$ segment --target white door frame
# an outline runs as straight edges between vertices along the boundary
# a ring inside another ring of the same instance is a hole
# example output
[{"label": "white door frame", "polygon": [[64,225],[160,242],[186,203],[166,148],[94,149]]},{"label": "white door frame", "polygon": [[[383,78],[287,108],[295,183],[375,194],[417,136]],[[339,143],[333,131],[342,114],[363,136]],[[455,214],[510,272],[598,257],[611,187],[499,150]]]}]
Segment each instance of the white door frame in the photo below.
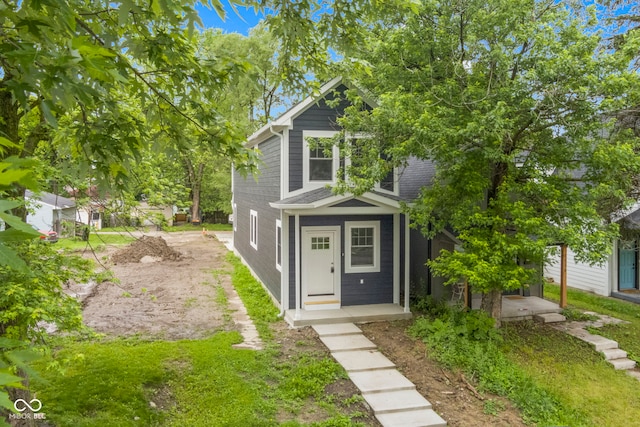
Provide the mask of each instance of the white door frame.
[{"label": "white door frame", "polygon": [[306,262],[312,260],[307,248],[305,235],[309,232],[317,233],[325,231],[333,233],[334,271],[334,284],[335,294],[330,296],[308,296],[308,288],[306,280],[301,280],[301,287],[300,291],[303,308],[307,310],[336,309],[340,308],[341,302],[341,266],[342,262],[341,253],[341,226],[304,226],[300,228],[302,233],[301,244],[301,266],[300,277],[304,278]]}]

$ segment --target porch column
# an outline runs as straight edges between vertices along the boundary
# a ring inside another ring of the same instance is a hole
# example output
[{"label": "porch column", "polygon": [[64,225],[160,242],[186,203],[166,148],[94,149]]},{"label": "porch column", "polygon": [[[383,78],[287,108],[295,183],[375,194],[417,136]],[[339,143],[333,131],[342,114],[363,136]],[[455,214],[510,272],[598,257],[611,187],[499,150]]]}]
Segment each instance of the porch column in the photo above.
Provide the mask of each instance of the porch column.
[{"label": "porch column", "polygon": [[560,308],[566,308],[567,304],[567,245],[562,243],[561,248],[561,254],[560,277],[560,302],[559,304]]},{"label": "porch column", "polygon": [[404,273],[404,312],[409,314],[410,310],[410,268],[410,240],[409,215],[405,213],[404,217],[405,219],[405,225],[404,229],[405,233],[405,242]]},{"label": "porch column", "polygon": [[281,284],[281,303],[283,314],[289,307],[289,268],[290,264],[289,253],[290,255],[289,246],[289,238],[290,234],[289,229],[289,215],[283,211],[281,211]]},{"label": "porch column", "polygon": [[393,285],[393,304],[400,304],[400,217],[399,213],[394,213],[393,216]]},{"label": "porch column", "polygon": [[301,285],[300,280],[301,272],[301,265],[300,254],[301,250],[300,239],[300,216],[297,212],[295,215],[295,301],[296,305],[295,310],[295,319],[299,320],[301,316],[300,308],[301,306]]}]

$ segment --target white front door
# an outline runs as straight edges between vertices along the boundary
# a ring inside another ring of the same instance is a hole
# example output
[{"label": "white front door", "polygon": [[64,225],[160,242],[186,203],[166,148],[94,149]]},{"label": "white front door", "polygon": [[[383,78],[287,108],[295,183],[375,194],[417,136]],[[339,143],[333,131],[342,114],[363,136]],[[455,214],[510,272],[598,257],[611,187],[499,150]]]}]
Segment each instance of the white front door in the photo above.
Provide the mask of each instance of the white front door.
[{"label": "white front door", "polygon": [[340,254],[339,247],[340,227],[303,227],[302,252],[302,282],[303,302],[306,309],[316,309],[339,308],[340,288]]}]

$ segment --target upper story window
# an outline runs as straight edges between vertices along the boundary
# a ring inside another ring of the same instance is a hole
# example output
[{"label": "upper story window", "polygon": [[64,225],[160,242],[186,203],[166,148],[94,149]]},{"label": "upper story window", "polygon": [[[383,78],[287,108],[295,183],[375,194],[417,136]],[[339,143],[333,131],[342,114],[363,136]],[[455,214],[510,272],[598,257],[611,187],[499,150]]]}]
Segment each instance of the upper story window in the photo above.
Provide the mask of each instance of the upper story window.
[{"label": "upper story window", "polygon": [[[347,140],[350,145],[350,158],[346,158],[343,165],[347,167],[356,166],[351,168],[351,173],[357,175],[359,170],[356,165],[364,164],[367,167],[371,167],[374,165],[381,167],[380,163],[375,163],[381,159],[385,161],[390,158],[385,154],[381,153],[375,158],[375,151],[369,151],[365,134],[353,134],[347,136]],[[397,194],[398,171],[395,167],[387,173],[385,177],[374,185],[374,189],[386,193]],[[362,154],[365,149],[368,154]]]},{"label": "upper story window", "polygon": [[336,174],[339,166],[339,157],[338,148],[332,142],[327,140],[335,136],[337,132],[333,131],[303,131],[303,163],[304,187],[320,187],[329,184],[335,183]]}]

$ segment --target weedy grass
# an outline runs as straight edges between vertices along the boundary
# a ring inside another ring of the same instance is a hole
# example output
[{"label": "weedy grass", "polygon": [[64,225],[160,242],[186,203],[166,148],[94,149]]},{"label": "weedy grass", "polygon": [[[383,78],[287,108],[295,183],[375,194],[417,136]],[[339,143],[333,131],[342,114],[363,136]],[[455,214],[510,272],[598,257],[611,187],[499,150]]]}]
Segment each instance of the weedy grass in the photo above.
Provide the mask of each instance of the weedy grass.
[{"label": "weedy grass", "polygon": [[548,327],[531,323],[507,324],[503,327],[505,342],[503,350],[510,360],[517,364],[520,370],[561,403],[562,407],[580,414],[580,423],[564,423],[573,426],[577,425],[611,427],[637,425],[640,415],[640,382],[621,371],[617,371],[598,353],[588,344],[564,333]]},{"label": "weedy grass", "polygon": [[119,246],[128,244],[135,240],[135,237],[124,233],[120,234],[105,234],[91,233],[87,242],[77,238],[62,238],[55,244],[55,248],[71,251],[93,250],[97,252],[103,251],[108,246]]},{"label": "weedy grass", "polygon": [[[570,425],[574,427],[591,425],[588,420],[580,411],[565,404],[558,396],[538,382],[515,360],[511,359],[509,350],[512,346],[509,335],[492,327],[494,322],[481,311],[466,312],[453,308],[437,307],[438,317],[419,317],[410,328],[409,333],[424,340],[430,350],[430,355],[448,368],[461,370],[471,378],[476,378],[480,390],[509,398],[520,411],[524,420],[529,423],[540,425]],[[495,412],[498,408],[489,404],[484,411]]]},{"label": "weedy grass", "polygon": [[[339,402],[323,392],[328,385],[348,377],[342,367],[329,357],[303,349],[292,357],[281,357],[280,350],[272,335],[269,324],[277,320],[278,312],[262,287],[236,257],[229,256],[228,261],[233,265],[232,280],[267,346],[267,350],[259,351],[232,348],[233,344],[241,342],[243,338],[236,332],[219,332],[207,339],[175,341],[147,340],[138,337],[111,339],[75,340],[71,338],[56,338],[54,344],[56,350],[39,362],[37,367],[42,373],[41,378],[32,381],[31,387],[43,404],[43,410],[49,423],[58,426],[251,426],[301,425],[296,419],[301,412],[317,412],[319,421],[309,425],[320,427],[358,426],[359,412],[341,408]],[[57,369],[46,370],[47,365]],[[219,304],[224,302],[219,294]]]},{"label": "weedy grass", "polygon": [[[549,327],[531,322],[504,323],[499,331],[492,328],[491,320],[480,312],[461,312],[433,302],[429,308],[430,317],[418,318],[409,331],[425,340],[430,349],[430,354],[449,367],[461,370],[478,381],[480,389],[508,397],[521,411],[524,421],[541,426],[550,425],[616,427],[624,425],[637,425],[640,415],[640,382],[623,372],[617,371],[587,343]],[[593,320],[593,316],[585,315],[582,311],[592,311],[624,319],[630,323],[596,329],[595,331],[618,341],[623,349],[640,355],[640,306],[626,302],[573,290],[568,291],[569,308],[565,311],[573,320]],[[558,286],[545,286],[545,296],[558,300]],[[486,402],[484,412],[493,413],[500,409]]]}]

